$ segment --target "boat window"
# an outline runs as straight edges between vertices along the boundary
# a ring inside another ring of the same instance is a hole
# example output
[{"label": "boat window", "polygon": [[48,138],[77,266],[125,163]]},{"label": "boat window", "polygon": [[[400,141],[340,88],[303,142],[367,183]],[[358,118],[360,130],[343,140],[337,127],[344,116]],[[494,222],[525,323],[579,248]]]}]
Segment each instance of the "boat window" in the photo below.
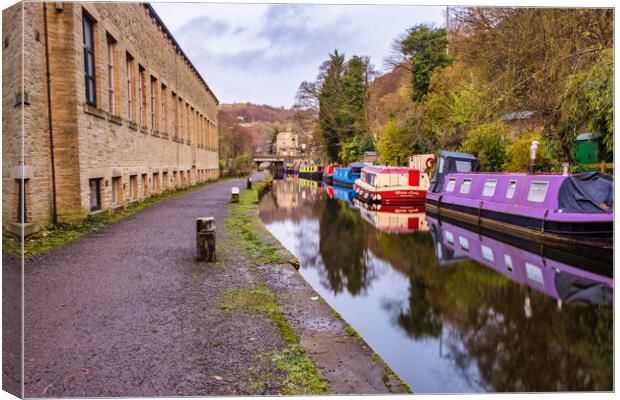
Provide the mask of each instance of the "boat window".
[{"label": "boat window", "polygon": [[461,182],[460,193],[464,194],[468,194],[470,192],[471,186],[471,179],[464,179],[462,183]]},{"label": "boat window", "polygon": [[483,258],[488,261],[493,262],[494,262],[494,257],[493,252],[491,248],[485,245],[481,245],[481,250]]},{"label": "boat window", "polygon": [[372,174],[369,174],[368,176],[368,180],[369,184],[374,186],[375,185],[376,175]]},{"label": "boat window", "polygon": [[449,192],[453,192],[455,187],[456,179],[449,179],[446,187],[446,191]]},{"label": "boat window", "polygon": [[537,202],[544,202],[546,194],[548,185],[548,182],[543,182],[537,181],[531,183],[527,199],[528,201]]},{"label": "boat window", "polygon": [[544,286],[544,279],[542,269],[539,267],[530,263],[527,262],[525,263],[527,279],[542,286]]},{"label": "boat window", "polygon": [[514,195],[516,187],[516,182],[515,180],[511,180],[508,185],[506,193],[506,198],[511,199],[515,196]]},{"label": "boat window", "polygon": [[512,273],[513,271],[513,266],[512,259],[510,255],[504,255],[504,259],[507,270]]},{"label": "boat window", "polygon": [[483,195],[484,196],[493,196],[496,188],[497,182],[497,180],[485,180],[484,184]]},{"label": "boat window", "polygon": [[468,240],[464,237],[459,237],[459,243],[461,248],[466,251],[469,251],[469,244]]},{"label": "boat window", "polygon": [[452,232],[449,231],[445,231],[445,233],[446,239],[448,243],[453,244],[454,242],[454,240]]},{"label": "boat window", "polygon": [[444,159],[442,158],[441,157],[439,161],[438,170],[439,172],[443,172],[444,163]]},{"label": "boat window", "polygon": [[469,161],[456,161],[456,170],[459,172],[471,172],[472,168],[471,162]]}]

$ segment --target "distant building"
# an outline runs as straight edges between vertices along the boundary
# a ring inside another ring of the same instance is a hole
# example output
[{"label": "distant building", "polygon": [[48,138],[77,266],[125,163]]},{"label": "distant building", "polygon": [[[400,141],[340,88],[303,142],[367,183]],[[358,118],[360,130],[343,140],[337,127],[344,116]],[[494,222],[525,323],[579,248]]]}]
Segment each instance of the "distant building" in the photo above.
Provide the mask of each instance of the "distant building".
[{"label": "distant building", "polygon": [[299,139],[298,135],[293,132],[289,128],[285,131],[278,133],[276,141],[276,154],[280,156],[300,156],[300,146]]},{"label": "distant building", "polygon": [[542,128],[543,123],[539,113],[532,111],[519,111],[505,114],[500,117],[500,121],[510,126],[512,135],[517,135],[524,132],[533,132]]},{"label": "distant building", "polygon": [[362,161],[366,163],[373,163],[377,161],[378,160],[377,153],[374,151],[366,151],[365,153],[364,151],[363,159]]}]

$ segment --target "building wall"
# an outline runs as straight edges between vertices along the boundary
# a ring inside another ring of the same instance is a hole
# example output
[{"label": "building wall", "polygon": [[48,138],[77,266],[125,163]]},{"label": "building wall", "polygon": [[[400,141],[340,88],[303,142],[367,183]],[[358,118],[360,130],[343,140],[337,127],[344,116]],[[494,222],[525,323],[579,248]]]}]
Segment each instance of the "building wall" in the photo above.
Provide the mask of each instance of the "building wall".
[{"label": "building wall", "polygon": [[284,131],[278,133],[276,140],[276,152],[278,155],[295,156],[299,155],[298,142],[298,136],[291,131]]},{"label": "building wall", "polygon": [[[89,179],[101,179],[102,210],[112,209],[112,177],[121,177],[121,205],[142,198],[142,175],[146,174],[146,195],[154,194],[157,176],[159,189],[178,187],[218,177],[217,132],[217,99],[148,8],[139,3],[47,3],[52,116],[58,215],[59,222],[76,222],[91,214]],[[24,3],[24,25],[26,88],[31,103],[24,108],[27,171],[31,172],[28,207],[32,209],[31,222],[45,226],[51,221],[52,187],[45,65],[45,46],[43,16],[44,3]],[[9,47],[3,50],[3,83],[3,185],[3,220],[16,221],[17,207],[13,198],[17,186],[11,187],[11,173],[20,162],[16,157],[22,128],[18,124],[20,108],[9,104],[19,90],[18,80],[11,78],[21,75],[21,18],[17,15],[22,7],[21,3],[3,12],[3,39],[9,37]],[[96,105],[86,104],[84,70],[83,29],[83,12],[95,19],[94,41]],[[108,99],[108,36],[114,37],[114,111]],[[126,59],[127,52],[134,58],[130,70],[133,85],[132,118],[129,117]],[[144,68],[144,118],[139,119],[139,66]],[[130,199],[130,175],[137,175],[138,187],[136,199]],[[155,81],[155,108],[151,110],[151,76]],[[176,93],[174,105],[180,111],[177,125],[172,110],[172,92]],[[164,103],[165,126],[161,126],[161,99]],[[155,126],[150,121],[154,110]],[[168,182],[161,181],[165,173]]]}]

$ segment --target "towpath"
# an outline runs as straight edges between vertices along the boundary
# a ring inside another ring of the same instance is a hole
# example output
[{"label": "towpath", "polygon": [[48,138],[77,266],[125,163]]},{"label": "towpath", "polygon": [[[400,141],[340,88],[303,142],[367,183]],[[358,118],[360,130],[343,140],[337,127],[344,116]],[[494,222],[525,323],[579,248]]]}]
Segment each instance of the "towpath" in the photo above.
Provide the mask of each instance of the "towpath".
[{"label": "towpath", "polygon": [[[245,180],[238,179],[216,183],[150,208],[27,262],[25,280],[25,397],[80,397],[278,394],[283,392],[282,380],[270,380],[253,386],[251,372],[259,354],[274,354],[286,348],[282,335],[267,315],[259,313],[228,313],[222,311],[222,293],[236,287],[248,287],[266,283],[274,289],[278,299],[288,296],[285,314],[301,337],[301,343],[316,361],[319,371],[327,380],[330,392],[367,393],[389,392],[382,380],[382,368],[370,364],[370,350],[360,341],[343,346],[344,339],[337,332],[327,336],[339,342],[332,346],[319,328],[303,328],[317,318],[310,314],[308,321],[299,319],[314,293],[299,275],[283,293],[282,282],[292,279],[276,275],[293,269],[273,268],[259,274],[246,267],[242,249],[229,249],[224,266],[195,262],[195,218],[214,215],[218,229],[218,244],[221,240],[232,186],[245,186]],[[333,319],[326,304],[311,301],[320,308],[321,318]],[[337,351],[330,351],[326,346],[343,347]]]}]

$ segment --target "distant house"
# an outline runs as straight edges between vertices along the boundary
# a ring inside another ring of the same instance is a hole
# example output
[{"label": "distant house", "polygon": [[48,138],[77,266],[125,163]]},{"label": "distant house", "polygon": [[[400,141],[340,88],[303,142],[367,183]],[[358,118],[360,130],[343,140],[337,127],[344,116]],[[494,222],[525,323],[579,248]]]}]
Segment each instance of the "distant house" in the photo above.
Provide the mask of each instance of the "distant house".
[{"label": "distant house", "polygon": [[526,132],[533,132],[542,129],[543,125],[540,114],[535,111],[519,111],[515,112],[511,112],[500,116],[500,120],[511,127],[511,134],[516,135]]},{"label": "distant house", "polygon": [[278,133],[276,140],[276,154],[282,156],[300,156],[300,146],[299,139],[298,135],[291,130],[287,130]]},{"label": "distant house", "polygon": [[365,151],[363,156],[363,160],[362,161],[366,163],[373,163],[377,161],[378,160],[377,153],[374,151]]}]

